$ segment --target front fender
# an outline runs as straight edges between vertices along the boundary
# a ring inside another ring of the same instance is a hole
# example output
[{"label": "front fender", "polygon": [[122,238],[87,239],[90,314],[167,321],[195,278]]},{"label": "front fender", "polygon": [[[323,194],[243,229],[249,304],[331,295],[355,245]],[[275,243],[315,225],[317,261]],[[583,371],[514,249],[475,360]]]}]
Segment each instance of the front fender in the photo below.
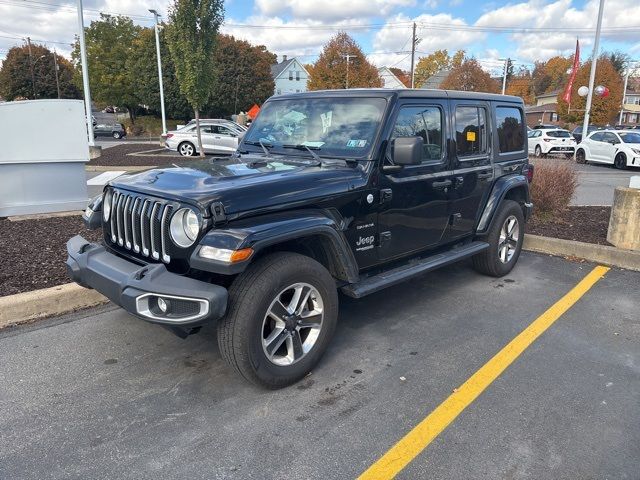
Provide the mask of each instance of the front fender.
[{"label": "front fender", "polygon": [[207,233],[200,242],[200,247],[196,248],[191,257],[191,268],[222,274],[236,274],[244,271],[255,255],[243,262],[229,264],[202,258],[198,255],[201,246],[208,246],[231,250],[238,250],[250,247],[257,253],[267,247],[291,240],[314,236],[321,236],[331,248],[331,253],[347,281],[354,282],[358,280],[358,269],[356,261],[343,233],[343,225],[341,220],[325,210],[298,210],[248,218],[234,222],[223,228],[216,228]]},{"label": "front fender", "polygon": [[530,203],[529,192],[529,185],[526,177],[521,174],[512,174],[498,178],[493,187],[483,211],[480,217],[476,231],[479,234],[486,233],[496,212],[498,207],[509,191],[518,188],[524,188],[526,194],[525,203]]}]

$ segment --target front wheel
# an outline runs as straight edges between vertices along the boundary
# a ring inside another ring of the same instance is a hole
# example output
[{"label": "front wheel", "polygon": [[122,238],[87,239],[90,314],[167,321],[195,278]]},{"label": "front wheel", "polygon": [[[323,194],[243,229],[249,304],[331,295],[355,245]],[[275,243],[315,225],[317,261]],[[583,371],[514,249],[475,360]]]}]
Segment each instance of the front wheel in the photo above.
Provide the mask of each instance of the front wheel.
[{"label": "front wheel", "polygon": [[585,151],[581,149],[577,150],[577,151],[575,155],[576,159],[576,163],[581,164],[586,164],[586,158]]},{"label": "front wheel", "polygon": [[500,277],[509,273],[515,265],[519,257],[524,237],[524,217],[521,206],[513,200],[504,200],[497,213],[486,239],[489,244],[488,249],[472,257],[474,267],[478,272],[495,277]]},{"label": "front wheel", "polygon": [[116,131],[112,133],[112,137],[115,139],[120,139],[122,137],[121,133]]},{"label": "front wheel", "polygon": [[626,167],[626,157],[623,153],[619,153],[615,158],[614,163],[615,168],[620,169],[625,169]]},{"label": "front wheel", "polygon": [[245,378],[253,383],[272,389],[288,386],[302,378],[317,364],[328,345],[336,327],[338,308],[338,297],[334,279],[324,267],[312,258],[295,253],[283,252],[269,255],[257,261],[235,279],[229,291],[229,309],[227,315],[218,325],[218,341],[222,357]]}]

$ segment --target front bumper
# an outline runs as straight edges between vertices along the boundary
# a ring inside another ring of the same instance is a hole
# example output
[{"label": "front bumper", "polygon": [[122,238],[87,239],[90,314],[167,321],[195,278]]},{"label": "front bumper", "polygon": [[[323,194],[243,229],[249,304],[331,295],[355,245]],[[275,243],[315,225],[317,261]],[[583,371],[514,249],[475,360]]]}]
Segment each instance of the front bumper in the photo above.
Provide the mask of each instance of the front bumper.
[{"label": "front bumper", "polygon": [[[142,266],[122,258],[109,252],[101,245],[89,242],[80,236],[75,236],[67,242],[68,257],[66,263],[68,273],[72,280],[84,287],[96,290],[130,313],[149,322],[172,326],[193,327],[217,320],[225,314],[227,305],[228,291],[223,287],[169,272],[164,264],[150,264]],[[158,298],[163,300],[166,312],[160,308]]]}]

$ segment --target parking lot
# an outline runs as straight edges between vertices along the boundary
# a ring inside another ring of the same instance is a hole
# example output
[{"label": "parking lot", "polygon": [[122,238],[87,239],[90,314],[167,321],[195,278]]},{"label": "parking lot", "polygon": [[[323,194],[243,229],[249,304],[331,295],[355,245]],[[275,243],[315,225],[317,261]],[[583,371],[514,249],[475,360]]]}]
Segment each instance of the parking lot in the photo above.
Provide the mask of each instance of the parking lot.
[{"label": "parking lot", "polygon": [[[185,340],[109,306],[0,332],[0,478],[136,478],[341,479],[358,477],[457,390],[507,344],[552,307],[594,269],[593,265],[524,252],[516,269],[504,279],[479,276],[464,262],[358,301],[342,297],[339,324],[334,341],[317,369],[299,384],[280,391],[263,391],[239,379],[220,359],[213,327]],[[487,381],[486,389],[431,442],[422,439],[400,445],[417,453],[397,478],[436,478],[637,479],[640,454],[640,352],[640,319],[635,298],[640,288],[640,273],[611,269],[589,289],[579,292],[576,303],[510,364],[495,381]]]},{"label": "parking lot", "polygon": [[578,173],[579,183],[571,205],[584,205],[607,206],[612,205],[614,192],[615,187],[620,186],[629,187],[630,176],[640,175],[640,168],[621,170],[617,170],[609,165],[599,164],[587,164],[585,165],[575,164]]}]

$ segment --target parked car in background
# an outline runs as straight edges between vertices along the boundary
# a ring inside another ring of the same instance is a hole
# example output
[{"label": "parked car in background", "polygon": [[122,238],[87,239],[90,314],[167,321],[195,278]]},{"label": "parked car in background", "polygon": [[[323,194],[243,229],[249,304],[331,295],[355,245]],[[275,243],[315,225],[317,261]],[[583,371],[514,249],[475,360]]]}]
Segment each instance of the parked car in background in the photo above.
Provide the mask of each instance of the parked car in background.
[{"label": "parked car in background", "polygon": [[[208,118],[206,119],[200,119],[200,122],[210,122],[221,123],[226,125],[232,129],[237,131],[238,133],[247,132],[248,128],[235,122],[231,120],[223,119]],[[192,126],[196,124],[196,120],[192,119],[185,125],[180,128],[184,128]]]},{"label": "parked car in background", "polygon": [[[200,125],[202,142],[204,153],[217,154],[232,154],[237,148],[239,142],[244,135],[244,131],[241,132],[225,122],[201,120]],[[198,146],[196,126],[195,123],[167,133],[165,141],[166,148],[170,150],[176,151],[183,156],[192,156],[198,153],[197,144]]]},{"label": "parked car in background", "polygon": [[585,140],[581,142],[576,152],[576,163],[582,163],[591,162],[609,164],[614,166],[619,169],[623,169],[630,166],[640,167],[640,132],[636,130],[618,130],[610,129],[591,133]]},{"label": "parked car in background", "polygon": [[[582,141],[583,133],[582,135],[583,127],[581,126],[577,126],[571,133],[578,144]],[[594,125],[590,125],[588,128],[587,134],[588,134],[594,131],[599,130],[602,128]]]},{"label": "parked car in background", "polygon": [[537,157],[543,157],[549,154],[564,154],[568,159],[574,155],[576,144],[575,140],[569,131],[557,128],[553,130],[541,129],[536,130],[528,137],[528,150],[530,154],[532,153]]},{"label": "parked car in background", "polygon": [[111,124],[94,124],[94,136],[110,136],[116,139],[120,139],[126,137],[126,131],[123,125],[118,123]]},{"label": "parked car in background", "polygon": [[534,130],[549,129],[557,129],[560,128],[556,125],[551,125],[541,124],[533,127]]}]

